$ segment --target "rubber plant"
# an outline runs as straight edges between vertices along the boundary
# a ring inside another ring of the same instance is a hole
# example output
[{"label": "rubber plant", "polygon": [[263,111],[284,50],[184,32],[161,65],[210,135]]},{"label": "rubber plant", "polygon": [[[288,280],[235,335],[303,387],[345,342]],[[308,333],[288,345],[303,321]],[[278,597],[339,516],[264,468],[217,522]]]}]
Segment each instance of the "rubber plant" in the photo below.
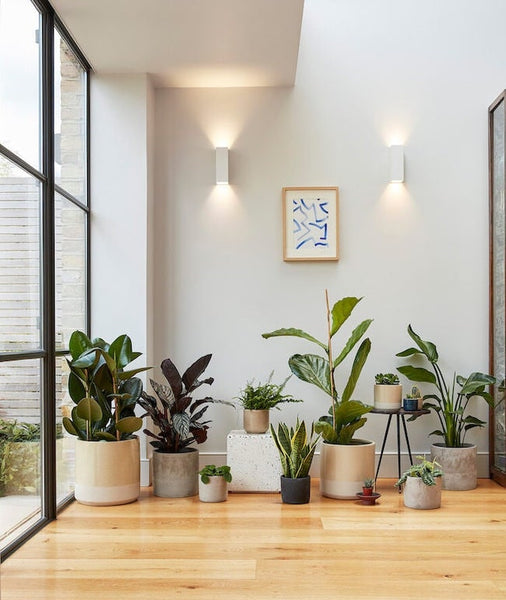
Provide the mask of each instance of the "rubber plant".
[{"label": "rubber plant", "polygon": [[[363,338],[373,319],[366,319],[356,326],[335,359],[332,344],[333,338],[340,330],[362,298],[346,297],[339,300],[330,308],[328,292],[325,292],[328,338],[324,343],[303,330],[294,328],[285,328],[262,334],[264,338],[288,336],[302,338],[318,346],[323,352],[323,356],[314,354],[295,354],[287,361],[292,372],[301,380],[314,385],[327,394],[331,400],[329,414],[321,417],[315,424],[315,429],[327,443],[348,445],[354,443],[353,438],[356,431],[364,425],[367,419],[364,415],[373,408],[351,398],[371,348],[370,338]],[[342,392],[339,393],[336,384],[336,371],[360,341],[360,345],[355,353],[352,366]]]},{"label": "rubber plant", "polygon": [[417,366],[409,365],[400,366],[396,369],[413,382],[432,384],[436,389],[436,393],[424,395],[424,408],[434,411],[438,417],[441,428],[433,431],[429,434],[442,437],[446,446],[455,448],[464,446],[466,432],[471,429],[484,426],[486,422],[466,413],[471,398],[475,396],[483,398],[490,407],[494,408],[494,400],[491,394],[487,391],[487,387],[494,384],[496,380],[493,376],[479,372],[473,372],[467,378],[454,373],[451,383],[447,383],[444,375],[438,363],[439,355],[436,346],[433,342],[422,340],[409,324],[407,332],[418,347],[411,347],[397,354],[398,357],[409,357],[420,356],[427,360],[432,370]]},{"label": "rubber plant", "polygon": [[135,408],[142,392],[142,381],[134,375],[151,368],[145,367],[125,370],[130,363],[142,354],[132,351],[132,340],[126,335],[121,335],[109,344],[101,338],[89,339],[87,335],[80,331],[74,331],[69,341],[69,348],[71,359],[67,361],[70,371],[68,383],[69,394],[76,406],[72,409],[71,417],[64,416],[62,423],[68,433],[88,441],[119,441],[131,438],[133,433],[142,427],[142,419],[135,415]]},{"label": "rubber plant", "polygon": [[312,424],[309,435],[304,421],[297,420],[295,428],[289,427],[284,423],[279,423],[277,432],[271,423],[270,427],[271,435],[279,452],[283,474],[286,478],[303,478],[308,476],[318,441],[320,436],[314,436],[314,425]]}]

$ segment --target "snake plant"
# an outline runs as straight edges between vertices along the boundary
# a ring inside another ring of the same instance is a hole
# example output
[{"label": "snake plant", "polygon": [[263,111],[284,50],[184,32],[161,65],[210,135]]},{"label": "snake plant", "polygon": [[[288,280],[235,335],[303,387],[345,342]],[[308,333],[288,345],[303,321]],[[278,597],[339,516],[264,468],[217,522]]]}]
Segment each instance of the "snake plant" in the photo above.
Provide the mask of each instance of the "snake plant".
[{"label": "snake plant", "polygon": [[272,437],[279,452],[284,477],[289,478],[302,478],[308,476],[311,465],[319,437],[314,435],[314,425],[311,426],[310,436],[308,435],[305,422],[300,422],[297,418],[296,428],[289,427],[284,423],[279,423],[277,433],[271,423],[270,428]]}]

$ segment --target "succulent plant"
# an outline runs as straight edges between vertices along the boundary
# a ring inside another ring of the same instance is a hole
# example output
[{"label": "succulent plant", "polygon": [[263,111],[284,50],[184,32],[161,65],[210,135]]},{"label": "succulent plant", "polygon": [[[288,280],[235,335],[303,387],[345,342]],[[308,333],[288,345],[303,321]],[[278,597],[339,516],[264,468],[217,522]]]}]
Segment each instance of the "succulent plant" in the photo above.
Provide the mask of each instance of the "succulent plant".
[{"label": "succulent plant", "polygon": [[288,478],[302,478],[308,475],[314,455],[319,436],[314,436],[314,425],[311,426],[310,434],[307,433],[305,422],[297,420],[295,429],[283,423],[278,424],[278,428],[277,433],[271,423],[270,428],[272,437],[280,454],[281,463],[284,476]]}]

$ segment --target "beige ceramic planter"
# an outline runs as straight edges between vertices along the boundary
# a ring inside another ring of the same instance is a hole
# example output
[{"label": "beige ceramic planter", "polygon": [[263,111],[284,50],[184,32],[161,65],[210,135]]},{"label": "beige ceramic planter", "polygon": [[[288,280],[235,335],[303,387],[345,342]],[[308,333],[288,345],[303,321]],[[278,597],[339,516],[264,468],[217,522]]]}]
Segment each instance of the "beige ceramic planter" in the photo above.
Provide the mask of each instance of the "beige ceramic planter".
[{"label": "beige ceramic planter", "polygon": [[439,443],[434,443],[431,447],[432,460],[436,460],[441,466],[443,472],[442,483],[443,489],[450,490],[457,490],[461,491],[474,489],[477,485],[477,449],[476,445],[468,444],[461,448],[451,448]]},{"label": "beige ceramic planter", "polygon": [[404,505],[409,508],[426,510],[439,508],[441,504],[441,496],[442,482],[440,477],[435,477],[436,485],[429,486],[424,483],[421,478],[408,476],[404,486]]},{"label": "beige ceramic planter", "polygon": [[265,433],[269,427],[269,409],[261,410],[254,410],[244,409],[243,422],[244,429],[247,433],[260,434]]},{"label": "beige ceramic planter", "polygon": [[375,442],[364,440],[356,440],[355,444],[348,445],[330,444],[323,442],[321,449],[320,464],[320,490],[323,496],[341,499],[356,499],[356,494],[362,491],[363,480],[374,478],[375,460]]},{"label": "beige ceramic planter", "polygon": [[374,384],[374,406],[376,409],[389,410],[396,410],[401,408],[402,404],[402,385],[392,385]]},{"label": "beige ceramic planter", "polygon": [[156,451],[153,454],[153,492],[155,496],[173,498],[195,496],[198,492],[198,479],[199,455],[197,449],[191,448],[185,452],[173,453],[163,453]]},{"label": "beige ceramic planter", "polygon": [[213,503],[222,502],[227,500],[228,490],[228,485],[223,476],[210,476],[207,484],[203,483],[199,477],[199,498],[201,502]]},{"label": "beige ceramic planter", "polygon": [[100,441],[96,442],[76,440],[75,450],[76,472],[75,499],[84,504],[102,506],[125,504],[137,500],[140,490],[140,462],[139,441],[137,437],[132,439],[116,442],[110,442]]}]

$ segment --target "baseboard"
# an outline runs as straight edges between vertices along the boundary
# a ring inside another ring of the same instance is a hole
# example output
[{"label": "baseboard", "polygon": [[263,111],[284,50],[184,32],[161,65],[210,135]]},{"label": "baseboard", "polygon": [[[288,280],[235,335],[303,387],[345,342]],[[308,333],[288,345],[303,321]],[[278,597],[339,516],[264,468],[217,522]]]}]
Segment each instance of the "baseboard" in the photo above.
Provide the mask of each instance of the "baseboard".
[{"label": "baseboard", "polygon": [[151,462],[149,458],[142,458],[140,462],[140,483],[141,487],[147,487],[151,485],[151,469],[150,464]]}]

